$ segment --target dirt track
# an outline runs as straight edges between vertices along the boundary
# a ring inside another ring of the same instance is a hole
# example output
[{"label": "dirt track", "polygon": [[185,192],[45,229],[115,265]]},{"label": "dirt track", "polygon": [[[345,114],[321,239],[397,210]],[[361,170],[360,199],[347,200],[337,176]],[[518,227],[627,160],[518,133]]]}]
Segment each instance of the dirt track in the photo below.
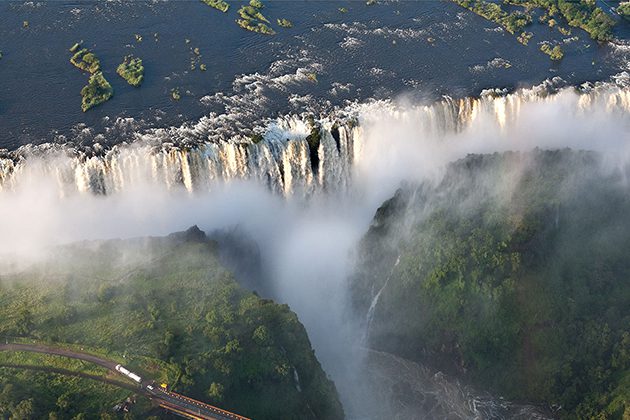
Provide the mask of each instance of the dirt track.
[{"label": "dirt track", "polygon": [[22,351],[56,355],[87,361],[114,371],[116,366],[118,363],[86,353],[76,352],[71,350],[63,349],[43,345],[21,344],[11,343],[9,344],[0,344],[0,351]]}]

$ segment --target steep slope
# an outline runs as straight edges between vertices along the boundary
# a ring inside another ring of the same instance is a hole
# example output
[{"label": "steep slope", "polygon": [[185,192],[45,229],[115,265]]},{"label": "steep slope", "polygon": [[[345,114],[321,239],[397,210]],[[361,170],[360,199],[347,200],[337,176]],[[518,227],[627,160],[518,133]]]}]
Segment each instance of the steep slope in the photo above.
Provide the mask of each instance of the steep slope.
[{"label": "steep slope", "polygon": [[561,405],[558,415],[570,418],[626,418],[630,413],[630,315],[630,199],[625,169],[607,169],[596,154],[585,152],[536,150],[530,153],[472,155],[451,165],[440,182],[401,190],[378,210],[373,225],[362,242],[357,274],[351,284],[355,308],[366,315],[368,345],[430,364],[513,399]]},{"label": "steep slope", "polygon": [[[149,377],[167,381],[174,390],[252,418],[337,419],[344,417],[333,382],[327,378],[315,356],[304,328],[289,307],[262,299],[240,287],[229,272],[219,263],[217,246],[195,227],[188,231],[167,237],[82,243],[53,249],[49,258],[26,269],[0,277],[0,335],[63,345],[73,345],[103,353]],[[5,391],[7,415],[14,415],[19,404],[32,398],[32,418],[41,418],[52,412],[62,418],[69,418],[82,413],[108,412],[121,397],[120,391],[102,386],[96,399],[90,388],[83,388],[76,382],[85,380],[61,381],[48,374],[33,374],[0,368],[0,383]],[[28,357],[31,364],[59,366],[60,361]],[[0,354],[0,364],[16,363],[16,355]],[[141,417],[146,417],[149,409],[141,404],[131,410]],[[59,404],[62,395],[75,396],[70,404]]]}]

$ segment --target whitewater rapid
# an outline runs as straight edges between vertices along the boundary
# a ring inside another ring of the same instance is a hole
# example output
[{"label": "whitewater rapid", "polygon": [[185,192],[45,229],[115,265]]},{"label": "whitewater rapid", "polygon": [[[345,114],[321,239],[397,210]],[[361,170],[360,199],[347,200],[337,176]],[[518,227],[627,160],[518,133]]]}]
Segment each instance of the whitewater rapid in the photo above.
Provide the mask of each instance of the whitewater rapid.
[{"label": "whitewater rapid", "polygon": [[[500,90],[486,90],[480,96],[457,99],[448,97],[429,105],[412,105],[391,101],[374,101],[363,104],[354,104],[327,116],[291,115],[272,120],[254,130],[262,135],[262,142],[243,136],[215,140],[210,125],[204,118],[192,127],[136,133],[132,141],[106,148],[97,143],[87,146],[77,146],[70,144],[46,144],[39,146],[24,146],[16,150],[0,153],[0,193],[18,190],[36,179],[45,179],[53,182],[59,196],[78,194],[112,195],[134,187],[159,186],[169,190],[181,188],[190,193],[209,191],[219,184],[236,180],[253,180],[284,196],[298,195],[307,196],[319,191],[346,190],[356,175],[354,168],[361,165],[370,146],[366,130],[378,123],[397,125],[412,124],[420,131],[416,134],[427,139],[438,140],[467,130],[482,135],[484,130],[498,135],[519,127],[525,113],[535,108],[541,118],[547,115],[548,123],[553,123],[552,114],[558,114],[557,124],[562,125],[565,121],[585,119],[604,113],[613,118],[626,119],[630,111],[630,89],[613,84],[584,85],[579,88],[556,88],[551,80],[539,86],[510,93]],[[306,140],[313,129],[319,132],[319,141],[313,146]],[[501,149],[520,148],[524,142],[500,145]],[[551,141],[550,147],[560,147],[567,141],[562,137],[555,146]],[[461,150],[475,152],[474,148],[467,150],[467,144],[461,144]],[[535,139],[530,146],[538,146]]]}]

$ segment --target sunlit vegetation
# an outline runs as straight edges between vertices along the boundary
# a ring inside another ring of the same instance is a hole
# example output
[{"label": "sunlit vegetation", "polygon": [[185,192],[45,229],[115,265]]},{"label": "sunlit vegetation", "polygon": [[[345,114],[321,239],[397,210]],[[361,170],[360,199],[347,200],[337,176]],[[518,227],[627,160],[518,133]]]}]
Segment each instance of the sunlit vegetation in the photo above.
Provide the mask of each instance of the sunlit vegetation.
[{"label": "sunlit vegetation", "polygon": [[558,26],[557,28],[560,33],[566,36],[570,36],[571,34],[571,30],[563,27],[562,26]]},{"label": "sunlit vegetation", "polygon": [[628,2],[624,2],[620,3],[616,9],[616,12],[620,15],[625,17],[630,18],[630,1],[626,1]]},{"label": "sunlit vegetation", "polygon": [[81,43],[76,43],[68,50],[72,53],[76,53],[79,49],[81,45],[79,44]]},{"label": "sunlit vegetation", "polygon": [[250,4],[252,7],[260,9],[264,7],[264,6],[261,0],[250,0]]},{"label": "sunlit vegetation", "polygon": [[554,416],[564,419],[626,419],[630,413],[630,260],[626,257],[630,252],[630,201],[625,183],[617,174],[602,171],[601,158],[593,153],[562,150],[470,156],[449,166],[443,182],[401,190],[378,210],[372,227],[363,241],[359,269],[352,281],[352,295],[360,312],[366,314],[374,296],[390,278],[379,299],[370,332],[370,346],[424,362],[467,379],[482,387],[509,398],[560,407]]},{"label": "sunlit vegetation", "polygon": [[224,13],[228,11],[229,7],[229,5],[226,1],[222,0],[200,0],[207,5],[219,10]]},{"label": "sunlit vegetation", "polygon": [[341,7],[337,9],[342,13],[347,13],[348,11],[349,10],[345,7]]},{"label": "sunlit vegetation", "polygon": [[136,58],[132,56],[126,56],[121,64],[117,68],[117,73],[126,80],[128,84],[136,87],[140,86],[143,80],[144,76],[144,69],[141,58]]},{"label": "sunlit vegetation", "polygon": [[292,28],[293,26],[292,22],[286,19],[282,18],[283,19],[277,19],[277,23],[280,27],[287,28]]},{"label": "sunlit vegetation", "polygon": [[530,40],[533,36],[533,33],[531,32],[522,32],[517,38],[517,39],[520,43],[527,46]]},{"label": "sunlit vegetation", "polygon": [[70,59],[70,62],[76,67],[83,71],[93,74],[100,70],[100,62],[96,55],[94,54],[86,48],[84,48],[77,50],[79,47],[75,48],[76,44],[71,47],[76,49],[73,55]]},{"label": "sunlit vegetation", "polygon": [[82,110],[85,112],[92,108],[109,100],[113,95],[113,88],[100,71],[91,75],[86,86],[82,88],[81,92],[82,100]]},{"label": "sunlit vegetation", "polygon": [[[176,391],[255,419],[343,419],[343,413],[334,385],[326,376],[315,356],[303,326],[288,306],[275,304],[241,288],[219,261],[217,245],[196,229],[167,238],[86,243],[56,249],[52,258],[14,275],[0,277],[0,335],[64,347],[69,346],[98,354],[98,349],[106,349],[108,358],[123,362],[142,377],[168,381],[169,386]],[[130,395],[131,391],[75,378],[15,369],[0,369],[0,418],[101,418],[100,413],[113,415],[112,406]],[[23,364],[66,369],[100,376],[108,374],[100,368],[59,357],[17,353],[0,353],[0,364]],[[132,418],[144,418],[162,413],[142,398],[131,409]]]},{"label": "sunlit vegetation", "polygon": [[501,5],[499,4],[483,0],[453,0],[454,2],[483,17],[488,20],[498,24],[505,28],[509,33],[513,34],[522,32],[523,28],[530,24],[532,20],[530,15],[523,12],[517,11],[509,13],[502,9]]},{"label": "sunlit vegetation", "polygon": [[552,60],[557,61],[561,60],[564,56],[564,53],[560,45],[557,45],[553,47],[548,43],[544,43],[540,46],[540,50],[544,53],[548,55]]},{"label": "sunlit vegetation", "polygon": [[181,98],[181,94],[178,88],[175,88],[171,90],[171,98],[176,101],[179,101]]},{"label": "sunlit vegetation", "polygon": [[595,0],[503,0],[507,3],[523,6],[529,9],[538,8],[544,9],[549,16],[554,18],[554,22],[556,21],[555,17],[562,17],[569,25],[583,29],[594,39],[600,41],[604,41],[609,40],[612,36],[612,29],[615,24],[615,20],[604,12],[601,8],[597,6]]},{"label": "sunlit vegetation", "polygon": [[252,5],[253,4],[259,4],[262,8],[262,2],[252,0],[251,4],[243,6],[238,10],[240,18],[236,21],[239,26],[250,31],[270,35],[276,34],[275,32],[269,25],[269,20],[261,13],[260,8]]}]

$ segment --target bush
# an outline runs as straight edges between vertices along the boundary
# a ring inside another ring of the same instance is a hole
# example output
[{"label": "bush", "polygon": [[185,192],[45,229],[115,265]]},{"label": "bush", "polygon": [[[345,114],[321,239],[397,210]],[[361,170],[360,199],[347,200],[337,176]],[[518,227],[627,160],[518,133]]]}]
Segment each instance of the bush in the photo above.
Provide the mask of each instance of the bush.
[{"label": "bush", "polygon": [[140,86],[143,80],[144,76],[144,69],[141,58],[135,58],[132,56],[126,56],[121,64],[117,68],[117,73],[126,80],[128,84],[136,87]]}]

